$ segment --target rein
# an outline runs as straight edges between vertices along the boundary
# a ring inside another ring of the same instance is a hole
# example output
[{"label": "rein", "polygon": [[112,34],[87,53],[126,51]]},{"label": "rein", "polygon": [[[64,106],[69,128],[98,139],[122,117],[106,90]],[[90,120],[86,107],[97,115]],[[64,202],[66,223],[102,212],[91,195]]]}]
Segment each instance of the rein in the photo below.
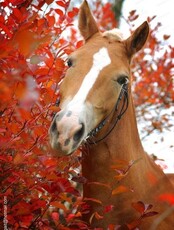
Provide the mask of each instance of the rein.
[{"label": "rein", "polygon": [[[128,100],[128,84],[126,83],[122,85],[121,93],[120,91],[119,97],[114,107],[111,111],[107,116],[107,117],[102,120],[96,128],[91,131],[88,135],[86,139],[87,143],[92,144],[96,144],[106,138],[112,131],[117,124],[118,122],[122,117],[126,111],[127,110],[129,101]],[[111,127],[100,139],[93,141],[92,139],[105,125],[108,121],[111,114],[116,112],[118,111],[118,107],[122,98],[123,97],[124,97],[123,102],[123,104],[118,115],[115,120]]]}]

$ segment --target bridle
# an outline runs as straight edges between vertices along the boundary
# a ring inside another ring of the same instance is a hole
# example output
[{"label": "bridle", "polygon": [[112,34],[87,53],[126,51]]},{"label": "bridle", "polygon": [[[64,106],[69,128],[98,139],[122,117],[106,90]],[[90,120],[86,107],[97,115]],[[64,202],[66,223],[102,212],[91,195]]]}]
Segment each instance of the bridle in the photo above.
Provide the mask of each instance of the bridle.
[{"label": "bridle", "polygon": [[[112,131],[117,124],[118,122],[122,117],[126,111],[128,107],[129,102],[128,99],[128,82],[125,83],[120,86],[122,87],[117,101],[115,105],[109,114],[100,122],[98,126],[91,131],[89,133],[86,138],[86,143],[91,144],[96,144],[101,141],[105,139]],[[103,128],[108,121],[111,115],[111,114],[115,114],[117,112],[118,115],[116,117],[112,125],[108,131],[100,138],[96,140],[94,140],[94,138],[99,131]],[[123,97],[123,103],[121,108],[118,114],[119,105],[122,99]],[[56,101],[55,106],[59,106],[60,100],[60,98],[59,97]],[[54,113],[53,117],[55,115]]]},{"label": "bridle", "polygon": [[[99,125],[90,132],[89,133],[86,139],[86,142],[90,144],[96,144],[101,141],[105,139],[112,131],[117,124],[118,122],[122,117],[126,111],[128,107],[129,102],[128,97],[128,82],[124,83],[126,84],[123,84],[117,101],[114,107],[111,111],[99,124]],[[103,128],[108,121],[112,113],[116,114],[115,113],[116,111],[118,115],[116,117],[112,125],[108,131],[100,138],[96,140],[94,140],[94,138],[99,131]],[[121,108],[118,114],[119,105],[122,99],[123,97],[123,103]]]}]

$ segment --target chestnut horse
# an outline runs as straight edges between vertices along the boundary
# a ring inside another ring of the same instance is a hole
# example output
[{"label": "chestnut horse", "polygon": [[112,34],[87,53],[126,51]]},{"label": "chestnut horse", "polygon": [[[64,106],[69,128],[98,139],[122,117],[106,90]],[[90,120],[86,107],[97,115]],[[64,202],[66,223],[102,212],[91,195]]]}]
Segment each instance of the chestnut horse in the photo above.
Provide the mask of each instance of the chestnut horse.
[{"label": "chestnut horse", "polygon": [[[174,214],[167,205],[158,200],[159,195],[165,193],[173,193],[174,190],[167,177],[153,161],[144,152],[138,133],[131,91],[131,76],[130,65],[133,55],[143,47],[148,37],[149,29],[147,22],[138,27],[128,39],[124,40],[121,34],[116,30],[107,31],[102,34],[99,30],[86,1],[84,1],[80,8],[79,17],[79,29],[85,41],[84,45],[69,56],[67,63],[69,67],[63,81],[60,86],[60,93],[61,97],[60,104],[61,111],[56,114],[50,127],[50,141],[52,148],[56,150],[58,156],[72,154],[79,146],[83,145],[82,154],[82,174],[87,180],[83,187],[83,195],[86,199],[90,207],[90,212],[84,216],[84,220],[88,222],[92,228],[99,227],[102,229],[107,229],[109,224],[117,226],[131,223],[131,221],[137,219],[137,213],[131,206],[132,204],[141,201],[145,204],[153,204],[153,210],[159,213],[146,219],[140,218],[136,223],[141,223],[140,228],[145,230],[152,229],[167,230],[174,229]],[[128,165],[129,170],[122,174],[118,174],[119,163],[125,166],[123,162],[129,162]],[[111,207],[109,212],[104,211],[105,207]],[[143,203],[139,202],[138,210]],[[96,213],[102,217],[97,219]],[[124,178],[119,182],[119,176]],[[151,176],[151,182],[148,180]],[[134,160],[134,164],[130,165]]]}]

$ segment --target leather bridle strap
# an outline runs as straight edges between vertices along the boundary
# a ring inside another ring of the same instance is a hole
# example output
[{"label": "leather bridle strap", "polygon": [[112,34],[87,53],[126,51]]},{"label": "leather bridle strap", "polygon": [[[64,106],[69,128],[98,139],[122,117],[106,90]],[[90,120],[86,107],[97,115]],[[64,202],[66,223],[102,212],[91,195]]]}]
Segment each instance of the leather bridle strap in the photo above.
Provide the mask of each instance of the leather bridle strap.
[{"label": "leather bridle strap", "polygon": [[[106,138],[112,131],[118,122],[122,117],[126,111],[127,110],[129,101],[128,100],[128,86],[129,85],[125,84],[121,86],[123,87],[122,88],[119,97],[114,107],[106,118],[100,122],[98,126],[89,133],[86,139],[86,142],[90,144],[96,144]],[[123,104],[119,113],[111,127],[102,137],[96,140],[94,140],[94,136],[103,128],[109,119],[110,115],[118,111],[118,107],[123,97]]]}]

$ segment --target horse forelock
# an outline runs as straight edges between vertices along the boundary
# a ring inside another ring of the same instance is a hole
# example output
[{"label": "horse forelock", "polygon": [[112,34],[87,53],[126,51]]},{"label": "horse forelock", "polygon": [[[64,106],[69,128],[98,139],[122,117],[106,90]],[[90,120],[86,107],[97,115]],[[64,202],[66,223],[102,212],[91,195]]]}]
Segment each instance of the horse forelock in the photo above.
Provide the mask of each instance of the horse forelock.
[{"label": "horse forelock", "polygon": [[108,31],[103,32],[102,35],[102,36],[112,40],[115,41],[123,41],[124,39],[124,37],[122,33],[119,29],[116,28]]}]

